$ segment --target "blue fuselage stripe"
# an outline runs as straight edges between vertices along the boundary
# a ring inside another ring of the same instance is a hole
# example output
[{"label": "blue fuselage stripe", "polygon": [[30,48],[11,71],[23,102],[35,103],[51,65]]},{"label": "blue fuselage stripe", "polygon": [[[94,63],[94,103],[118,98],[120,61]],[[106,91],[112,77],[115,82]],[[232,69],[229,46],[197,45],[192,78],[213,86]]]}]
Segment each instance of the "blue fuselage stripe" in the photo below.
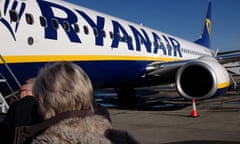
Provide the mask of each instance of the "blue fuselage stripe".
[{"label": "blue fuselage stripe", "polygon": [[[130,86],[134,87],[139,85],[139,83],[145,81],[145,77],[141,77],[145,74],[145,67],[151,62],[147,61],[85,61],[83,62],[74,62],[77,64],[82,67],[89,76],[95,88],[119,87],[124,86]],[[9,66],[18,79],[19,79],[20,83],[22,83],[29,78],[34,77],[39,73],[40,69],[46,65],[47,63],[43,62],[45,63],[21,63],[9,64]],[[11,79],[11,77],[7,71],[7,70],[3,64],[0,65],[0,70],[2,74],[6,74],[3,76],[7,78],[7,79]]]}]

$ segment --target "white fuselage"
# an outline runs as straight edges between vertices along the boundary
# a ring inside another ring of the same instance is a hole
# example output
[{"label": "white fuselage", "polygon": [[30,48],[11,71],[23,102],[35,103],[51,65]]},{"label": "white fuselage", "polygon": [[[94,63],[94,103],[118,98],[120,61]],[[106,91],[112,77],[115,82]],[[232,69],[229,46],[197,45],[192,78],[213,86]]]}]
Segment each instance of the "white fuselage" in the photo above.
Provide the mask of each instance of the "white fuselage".
[{"label": "white fuselage", "polygon": [[[114,17],[87,9],[82,7],[69,4],[62,1],[45,1],[41,0],[23,1],[15,1],[17,4],[16,8],[12,11],[19,15],[16,22],[10,19],[9,12],[10,8],[14,5],[14,1],[10,1],[5,12],[6,7],[1,3],[1,19],[4,19],[9,22],[9,25],[13,32],[11,34],[10,30],[1,23],[0,26],[2,46],[0,48],[1,55],[4,56],[5,60],[9,63],[42,62],[55,61],[60,61],[64,60],[69,61],[85,61],[114,60],[155,61],[172,61],[186,59],[194,59],[203,56],[212,54],[210,50],[204,47],[164,33]],[[23,12],[20,16],[19,14],[23,3],[25,6]],[[46,24],[45,26],[41,25],[40,18],[44,19]],[[32,21],[31,24],[27,24],[27,20]],[[53,22],[57,22],[56,27],[53,26]],[[79,32],[75,28],[79,27]]]}]

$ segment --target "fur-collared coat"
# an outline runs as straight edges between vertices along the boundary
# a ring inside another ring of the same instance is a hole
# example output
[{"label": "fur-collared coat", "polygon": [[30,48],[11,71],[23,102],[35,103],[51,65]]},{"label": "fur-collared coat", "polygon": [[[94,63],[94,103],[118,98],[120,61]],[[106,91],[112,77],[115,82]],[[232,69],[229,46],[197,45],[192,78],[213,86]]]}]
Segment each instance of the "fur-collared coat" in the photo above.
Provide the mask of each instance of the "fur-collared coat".
[{"label": "fur-collared coat", "polygon": [[32,144],[138,144],[137,140],[130,135],[127,131],[112,129],[111,122],[110,124],[109,120],[102,116],[98,115],[91,115],[93,116],[89,116],[82,118],[77,117],[73,118],[69,118],[62,121],[54,125],[49,128],[44,132],[33,139]]},{"label": "fur-collared coat", "polygon": [[44,121],[38,124],[30,126],[22,126],[16,128],[14,140],[14,144],[139,144],[131,135],[129,135],[127,131],[117,130],[112,128],[110,121],[105,117],[101,115],[95,114],[89,111],[70,111],[59,114],[54,117]]},{"label": "fur-collared coat", "polygon": [[105,118],[99,115],[91,115],[93,116],[89,116],[82,118],[77,117],[73,118],[69,118],[62,121],[54,125],[49,128],[44,132],[33,139],[32,144],[110,144],[111,142],[106,136],[105,138],[105,133],[107,129],[111,129],[111,123]]}]

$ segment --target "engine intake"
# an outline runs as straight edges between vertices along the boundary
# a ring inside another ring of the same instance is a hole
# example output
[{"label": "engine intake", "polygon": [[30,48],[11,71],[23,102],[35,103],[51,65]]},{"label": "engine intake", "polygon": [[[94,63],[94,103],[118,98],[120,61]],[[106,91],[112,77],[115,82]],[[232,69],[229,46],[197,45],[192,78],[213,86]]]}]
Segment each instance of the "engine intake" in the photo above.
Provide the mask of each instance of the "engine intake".
[{"label": "engine intake", "polygon": [[221,85],[224,83],[228,83],[229,85],[229,77],[227,72],[224,67],[221,66],[215,59],[209,58],[203,58],[192,62],[190,62],[182,66],[179,70],[177,74],[176,81],[177,90],[180,95],[188,99],[196,98],[197,99],[205,99],[210,98],[214,96],[219,93],[219,89],[222,89]]}]

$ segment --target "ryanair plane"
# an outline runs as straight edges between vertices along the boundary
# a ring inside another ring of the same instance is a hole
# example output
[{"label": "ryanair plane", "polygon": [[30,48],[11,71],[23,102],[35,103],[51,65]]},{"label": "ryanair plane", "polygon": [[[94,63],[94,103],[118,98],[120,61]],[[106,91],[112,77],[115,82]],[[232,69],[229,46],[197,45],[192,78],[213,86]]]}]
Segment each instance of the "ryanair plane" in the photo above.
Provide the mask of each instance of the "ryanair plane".
[{"label": "ryanair plane", "polygon": [[[1,60],[0,69],[1,77],[7,79],[10,85],[14,85],[11,77],[13,72],[20,84],[30,77],[35,77],[41,67],[43,67],[46,63],[62,61],[70,61],[75,63],[82,67],[90,77],[95,89],[104,88],[116,88],[119,98],[126,98],[135,96],[135,92],[134,88],[139,87],[157,85],[171,83],[176,83],[176,89],[180,95],[188,99],[194,98],[199,99],[211,98],[220,95],[229,88],[230,80],[227,70],[221,65],[234,60],[239,60],[240,55],[233,54],[229,56],[221,55],[210,49],[211,19],[211,3],[209,0],[203,31],[200,38],[194,42],[190,42],[180,38],[137,24],[83,7],[60,0],[0,0],[0,39],[1,43],[0,50]],[[17,90],[17,85],[12,88]]]}]

